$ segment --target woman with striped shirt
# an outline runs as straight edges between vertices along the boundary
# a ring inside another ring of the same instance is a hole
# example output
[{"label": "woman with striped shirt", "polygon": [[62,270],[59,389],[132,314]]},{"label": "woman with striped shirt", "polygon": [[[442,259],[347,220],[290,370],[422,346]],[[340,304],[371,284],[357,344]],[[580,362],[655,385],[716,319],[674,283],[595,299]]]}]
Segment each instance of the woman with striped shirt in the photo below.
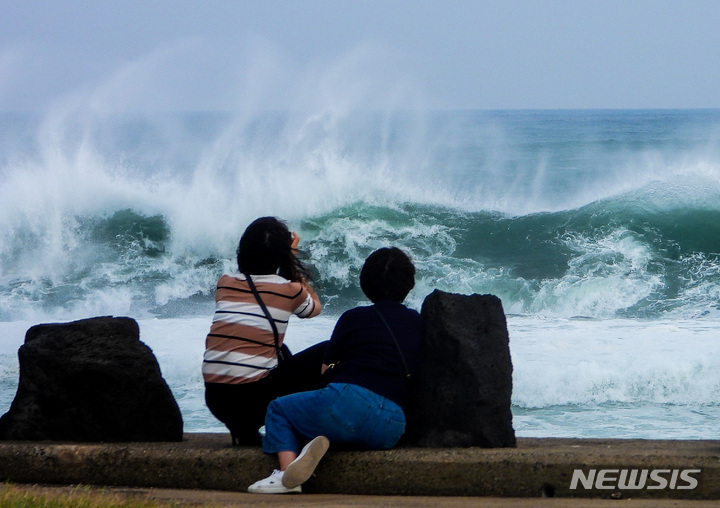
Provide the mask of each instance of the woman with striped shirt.
[{"label": "woman with striped shirt", "polygon": [[306,319],[321,313],[321,305],[316,293],[307,282],[307,271],[296,255],[299,239],[295,233],[291,233],[285,223],[273,217],[263,217],[253,222],[242,235],[237,251],[239,274],[222,276],[218,281],[216,295],[216,308],[210,332],[207,337],[202,371],[205,383],[206,402],[209,410],[230,429],[234,444],[260,444],[258,430],[263,424],[268,403],[278,396],[314,388],[319,383],[322,360],[327,343],[321,343],[293,356],[282,342],[291,314]]}]

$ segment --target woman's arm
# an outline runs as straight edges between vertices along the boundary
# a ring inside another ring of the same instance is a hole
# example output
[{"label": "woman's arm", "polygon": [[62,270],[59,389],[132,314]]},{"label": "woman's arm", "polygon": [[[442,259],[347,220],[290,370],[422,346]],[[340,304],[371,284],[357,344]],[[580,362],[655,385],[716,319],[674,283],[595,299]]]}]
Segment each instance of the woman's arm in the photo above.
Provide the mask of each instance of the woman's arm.
[{"label": "woman's arm", "polygon": [[[313,311],[306,318],[314,317],[320,314],[322,309],[322,305],[316,292],[315,291],[304,278],[301,278],[299,282],[303,287],[310,295],[313,301],[314,305]],[[294,230],[291,234],[291,243],[290,247],[293,255],[297,255],[300,240],[299,236]]]},{"label": "woman's arm", "polygon": [[320,314],[322,309],[322,306],[318,296],[313,288],[303,278],[300,282],[304,288],[308,291],[314,303],[314,307],[312,312],[307,316],[308,318],[316,316]]}]

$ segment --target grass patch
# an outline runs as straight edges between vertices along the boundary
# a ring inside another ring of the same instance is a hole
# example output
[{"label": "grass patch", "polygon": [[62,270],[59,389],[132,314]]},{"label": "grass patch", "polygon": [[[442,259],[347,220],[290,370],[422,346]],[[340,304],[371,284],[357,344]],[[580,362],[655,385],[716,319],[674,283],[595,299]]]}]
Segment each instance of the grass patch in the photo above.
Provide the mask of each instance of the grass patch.
[{"label": "grass patch", "polygon": [[181,506],[176,503],[170,503],[146,499],[141,496],[133,495],[125,495],[115,492],[108,492],[101,489],[81,486],[62,488],[47,488],[39,486],[19,486],[7,484],[0,484],[0,508],[142,508],[164,508]]}]

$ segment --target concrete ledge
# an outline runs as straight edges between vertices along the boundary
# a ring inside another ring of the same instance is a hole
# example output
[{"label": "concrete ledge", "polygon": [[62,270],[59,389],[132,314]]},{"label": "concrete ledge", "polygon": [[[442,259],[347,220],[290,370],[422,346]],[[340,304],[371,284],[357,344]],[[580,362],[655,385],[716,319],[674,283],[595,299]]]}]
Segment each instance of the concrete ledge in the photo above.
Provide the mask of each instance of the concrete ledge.
[{"label": "concrete ledge", "polygon": [[[494,449],[430,449],[408,448],[366,452],[331,450],[318,468],[316,475],[304,485],[303,492],[311,493],[373,495],[538,497],[544,494],[559,497],[589,497],[608,498],[621,492],[624,498],[720,499],[720,441],[587,440],[583,439],[520,439],[516,448]],[[92,485],[245,491],[249,484],[268,475],[276,465],[274,457],[263,454],[259,448],[231,447],[229,434],[186,434],[182,443],[110,443],[0,442],[0,480],[21,483],[80,484]],[[580,483],[574,491],[570,489],[573,471],[578,469],[589,475],[591,470],[665,470],[659,475],[667,480],[664,488],[646,488],[659,485],[648,478],[645,488],[617,489],[619,472],[608,472],[603,480],[587,490]],[[695,489],[677,489],[688,484],[675,475],[676,482],[671,481],[672,471],[700,470],[691,474],[698,481]]]}]

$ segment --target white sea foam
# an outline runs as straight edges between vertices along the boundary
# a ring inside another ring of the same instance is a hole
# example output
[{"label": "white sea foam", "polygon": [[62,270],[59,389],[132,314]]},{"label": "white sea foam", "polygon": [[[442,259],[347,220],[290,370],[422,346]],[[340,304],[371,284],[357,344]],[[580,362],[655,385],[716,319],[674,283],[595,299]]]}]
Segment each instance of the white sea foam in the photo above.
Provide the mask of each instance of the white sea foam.
[{"label": "white sea foam", "polygon": [[636,320],[541,319],[515,316],[508,320],[514,369],[515,428],[520,436],[539,436],[686,439],[715,439],[717,434],[715,423],[720,414],[717,402],[720,398],[720,342],[720,321],[715,319],[642,321]]},{"label": "white sea foam", "polygon": [[[354,107],[373,86],[324,103],[318,94],[310,107],[280,115],[252,110],[230,117],[160,116],[128,120],[73,103],[44,119],[31,141],[3,147],[0,179],[0,347],[7,347],[0,365],[0,409],[9,405],[17,372],[15,352],[29,323],[72,320],[99,314],[132,315],[141,321],[142,336],[155,350],[192,430],[219,428],[205,412],[198,363],[206,330],[193,316],[210,315],[215,277],[234,268],[233,254],[241,230],[260,214],[280,215],[300,230],[333,313],[362,299],[355,278],[365,256],[373,249],[392,242],[410,251],[418,267],[417,286],[408,300],[415,309],[434,288],[463,293],[493,293],[502,297],[509,319],[515,371],[516,425],[520,434],[618,436],[627,430],[636,437],[712,435],[706,417],[714,414],[718,393],[714,350],[718,335],[718,249],[700,227],[715,228],[720,201],[720,169],[717,140],[702,133],[717,121],[704,119],[686,146],[673,143],[673,135],[684,140],[682,127],[666,129],[651,113],[495,113],[461,112],[444,122],[423,113],[396,109],[359,115]],[[332,316],[291,328],[288,340],[308,344],[332,328]],[[93,227],[124,210],[132,210],[139,225],[112,229],[97,239]],[[341,65],[322,77],[328,89],[356,74]],[[150,240],[145,220],[156,215],[167,230],[159,241]],[[608,120],[621,130],[616,145],[599,136]],[[678,124],[697,114],[675,113]],[[573,126],[589,130],[576,136]],[[639,317],[621,322],[617,316]]]},{"label": "white sea foam", "polygon": [[[514,425],[518,436],[591,437],[662,439],[714,439],[717,433],[716,422],[720,414],[717,402],[720,398],[720,321],[709,319],[674,321],[559,319],[541,319],[525,316],[508,316],[508,324],[514,373],[513,401]],[[186,432],[225,432],[224,428],[205,408],[201,366],[205,336],[211,324],[208,318],[139,320],[141,338],[153,351],[182,411]],[[17,385],[17,351],[30,322],[0,323],[0,345],[0,413],[8,409]],[[294,320],[288,329],[287,344],[296,351],[329,338],[335,318],[322,316],[308,320]]]}]

